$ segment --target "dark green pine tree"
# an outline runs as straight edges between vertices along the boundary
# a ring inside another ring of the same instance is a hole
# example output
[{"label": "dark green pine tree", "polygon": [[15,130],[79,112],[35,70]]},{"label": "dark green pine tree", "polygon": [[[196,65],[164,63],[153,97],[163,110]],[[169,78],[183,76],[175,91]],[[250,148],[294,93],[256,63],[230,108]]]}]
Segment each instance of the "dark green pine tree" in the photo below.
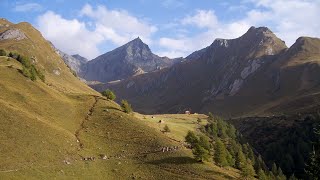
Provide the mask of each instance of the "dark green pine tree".
[{"label": "dark green pine tree", "polygon": [[314,143],[314,147],[312,152],[311,155],[309,162],[306,166],[305,170],[307,174],[308,174],[311,179],[315,180],[319,180],[320,178],[320,142],[320,125],[314,129],[315,137],[316,135],[316,140]]},{"label": "dark green pine tree", "polygon": [[294,176],[296,175],[292,174],[289,179],[290,180],[299,180]]},{"label": "dark green pine tree", "polygon": [[241,174],[245,179],[250,179],[254,177],[255,173],[254,169],[250,160],[247,160],[247,161],[243,166],[241,170],[242,171]]},{"label": "dark green pine tree", "polygon": [[256,160],[255,166],[254,166],[257,173],[259,169],[262,169],[264,171],[268,171],[268,169],[263,160],[261,155],[259,155]]},{"label": "dark green pine tree", "polygon": [[258,173],[258,179],[261,180],[267,180],[268,179],[266,174],[265,173],[262,169],[259,169],[257,175]]},{"label": "dark green pine tree", "polygon": [[210,157],[209,151],[204,148],[198,144],[195,144],[195,146],[192,151],[196,160],[203,162],[204,161],[208,161]]},{"label": "dark green pine tree", "polygon": [[196,136],[194,132],[190,131],[188,131],[187,136],[186,134],[185,140],[187,143],[191,145],[191,147],[195,147],[195,146],[199,141],[198,137]]},{"label": "dark green pine tree", "polygon": [[225,146],[221,140],[219,139],[216,140],[214,151],[215,149],[214,158],[215,162],[219,165],[223,167],[228,165],[227,156],[227,151]]},{"label": "dark green pine tree", "polygon": [[283,173],[281,168],[279,166],[278,168],[278,177],[277,175],[278,179],[279,180],[286,180],[286,177]]},{"label": "dark green pine tree", "polygon": [[235,159],[234,158],[228,150],[227,151],[226,150],[227,154],[226,158],[229,166],[234,167],[235,165]]},{"label": "dark green pine tree", "polygon": [[248,157],[251,161],[254,166],[256,159],[255,161],[255,156],[251,147],[249,147],[248,150]]},{"label": "dark green pine tree", "polygon": [[198,144],[202,147],[206,149],[206,150],[210,152],[211,148],[211,143],[209,142],[209,138],[208,137],[204,135],[200,135]]},{"label": "dark green pine tree", "polygon": [[278,171],[277,166],[274,162],[272,165],[271,173],[272,172],[274,176],[278,176]]},{"label": "dark green pine tree", "polygon": [[239,148],[239,149],[236,156],[235,163],[235,167],[238,169],[242,170],[242,169],[246,163],[246,159],[243,153],[241,148]]}]

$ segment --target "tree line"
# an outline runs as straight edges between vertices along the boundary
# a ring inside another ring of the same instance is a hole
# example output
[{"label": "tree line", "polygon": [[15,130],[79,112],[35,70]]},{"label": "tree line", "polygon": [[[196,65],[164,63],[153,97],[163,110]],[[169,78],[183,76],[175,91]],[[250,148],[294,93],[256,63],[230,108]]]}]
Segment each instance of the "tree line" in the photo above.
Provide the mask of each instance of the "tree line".
[{"label": "tree line", "polygon": [[[246,179],[259,178],[257,179],[267,180],[272,179],[285,180],[286,178],[281,168],[274,163],[271,168],[266,165],[261,155],[256,153],[252,147],[244,140],[240,133],[236,130],[234,126],[228,123],[219,117],[215,117],[209,112],[208,120],[208,124],[200,127],[202,133],[197,133],[190,131],[186,134],[185,140],[189,145],[192,150],[195,159],[200,162],[207,161],[214,161],[217,166],[224,167],[228,166],[241,170],[241,176]],[[293,174],[289,179],[296,179]]]},{"label": "tree line", "polygon": [[39,69],[31,62],[30,58],[27,57],[15,52],[10,52],[7,54],[6,50],[0,49],[0,56],[6,56],[14,59],[21,63],[22,67],[22,69],[20,72],[26,77],[34,81],[38,78],[42,81],[45,82],[45,76],[43,72]]}]

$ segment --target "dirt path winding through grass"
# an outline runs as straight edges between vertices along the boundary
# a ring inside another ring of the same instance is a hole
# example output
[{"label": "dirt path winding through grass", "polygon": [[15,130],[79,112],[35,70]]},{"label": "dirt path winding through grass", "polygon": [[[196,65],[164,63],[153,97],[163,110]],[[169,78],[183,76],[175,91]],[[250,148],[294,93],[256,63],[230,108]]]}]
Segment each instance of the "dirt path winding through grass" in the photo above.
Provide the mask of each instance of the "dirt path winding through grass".
[{"label": "dirt path winding through grass", "polygon": [[80,138],[79,135],[80,137],[80,132],[85,128],[84,123],[90,119],[90,115],[91,117],[93,113],[95,107],[98,102],[98,96],[93,96],[95,101],[92,105],[88,111],[86,116],[81,123],[79,129],[76,130],[75,135],[75,136],[77,140],[77,142],[79,146],[79,150],[83,149],[84,148],[84,144],[82,143]]}]

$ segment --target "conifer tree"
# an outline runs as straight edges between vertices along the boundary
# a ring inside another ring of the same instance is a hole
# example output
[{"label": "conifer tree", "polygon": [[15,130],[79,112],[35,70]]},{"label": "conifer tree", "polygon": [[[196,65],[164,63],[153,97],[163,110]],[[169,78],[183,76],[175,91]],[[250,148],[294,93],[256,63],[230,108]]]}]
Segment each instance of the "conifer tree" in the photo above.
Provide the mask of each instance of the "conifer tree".
[{"label": "conifer tree", "polygon": [[226,158],[229,166],[234,167],[235,165],[235,159],[234,158],[228,150],[227,151],[226,150],[227,154]]},{"label": "conifer tree", "polygon": [[308,174],[311,179],[318,180],[320,179],[320,125],[319,125],[314,129],[314,133],[316,137],[316,139],[314,143],[313,150],[311,154],[311,156],[309,162],[306,166],[305,170],[307,174]]},{"label": "conifer tree", "polygon": [[258,172],[258,176],[259,180],[267,180],[267,176],[263,170],[261,169],[259,169]]},{"label": "conifer tree", "polygon": [[213,121],[214,119],[214,117],[212,113],[210,111],[208,114],[208,119],[209,121]]},{"label": "conifer tree", "polygon": [[277,166],[274,162],[272,165],[272,169],[271,170],[274,176],[278,176],[278,171]]},{"label": "conifer tree", "polygon": [[198,144],[196,144],[192,151],[196,160],[203,162],[204,161],[208,161],[210,157],[209,153],[210,152]]},{"label": "conifer tree", "polygon": [[248,157],[251,161],[254,166],[255,164],[255,157],[253,151],[251,147],[249,147],[248,150]]},{"label": "conifer tree", "polygon": [[200,135],[199,140],[199,145],[204,148],[208,151],[210,152],[211,146],[210,141],[209,143],[209,138],[208,137],[204,135]]},{"label": "conifer tree", "polygon": [[187,143],[191,145],[191,147],[195,147],[195,146],[199,141],[198,137],[193,133],[195,132],[189,131],[188,130],[187,136],[186,134],[185,140]]},{"label": "conifer tree", "polygon": [[216,163],[223,167],[228,165],[227,156],[227,152],[225,151],[227,151],[224,144],[223,143],[220,139],[217,139],[215,143],[215,149],[214,147],[215,152],[214,155],[214,159]]},{"label": "conifer tree", "polygon": [[277,172],[278,176],[277,176],[279,180],[286,180],[286,177],[283,173],[281,168],[279,166],[278,169],[278,174]]},{"label": "conifer tree", "polygon": [[247,161],[244,165],[241,170],[243,172],[241,173],[243,177],[248,178],[252,178],[255,174],[255,173],[254,169],[250,160],[247,160]]},{"label": "conifer tree", "polygon": [[241,170],[245,164],[246,163],[246,159],[243,153],[241,148],[239,148],[239,149],[236,156],[235,163],[236,168]]}]

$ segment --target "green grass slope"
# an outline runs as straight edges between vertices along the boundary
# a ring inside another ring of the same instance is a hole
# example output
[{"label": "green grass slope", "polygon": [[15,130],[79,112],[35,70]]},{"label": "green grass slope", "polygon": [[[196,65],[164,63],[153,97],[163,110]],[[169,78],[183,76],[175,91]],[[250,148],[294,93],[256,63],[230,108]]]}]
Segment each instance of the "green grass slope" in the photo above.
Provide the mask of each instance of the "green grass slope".
[{"label": "green grass slope", "polygon": [[[37,30],[27,23],[22,23],[15,25],[1,18],[0,24],[9,24],[9,27],[0,29],[0,33],[11,28],[18,28],[26,35],[27,39],[19,40],[0,40],[0,49],[16,52],[25,56],[36,58],[34,65],[44,71],[46,81],[32,81],[20,73],[22,66],[16,59],[0,56],[0,159],[0,179],[127,179],[132,178],[157,179],[236,179],[239,175],[236,170],[216,167],[212,162],[202,164],[195,161],[192,156],[191,150],[185,148],[174,138],[181,139],[185,132],[180,130],[183,126],[190,129],[197,128],[192,122],[197,119],[187,119],[184,124],[180,122],[185,118],[183,114],[180,119],[175,119],[171,122],[172,136],[166,135],[154,128],[154,122],[145,120],[123,113],[117,104],[102,97],[75,77]],[[172,147],[179,146],[177,151],[161,152],[162,147]],[[95,157],[94,161],[86,159]],[[53,73],[58,69],[60,74]],[[106,159],[99,158],[106,155]],[[182,126],[178,126],[179,122]]]}]

